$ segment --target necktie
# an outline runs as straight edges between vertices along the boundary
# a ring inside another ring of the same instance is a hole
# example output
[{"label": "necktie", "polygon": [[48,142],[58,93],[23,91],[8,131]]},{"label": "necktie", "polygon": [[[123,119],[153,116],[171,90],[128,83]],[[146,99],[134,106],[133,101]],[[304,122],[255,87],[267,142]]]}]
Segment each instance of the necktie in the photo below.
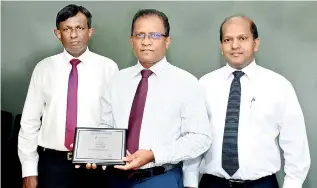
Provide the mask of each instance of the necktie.
[{"label": "necktie", "polygon": [[148,87],[148,77],[152,74],[151,70],[146,69],[141,71],[142,78],[139,83],[135,94],[130,113],[128,126],[127,145],[127,150],[132,154],[138,150],[139,144],[139,139],[140,131],[143,115],[145,103],[147,95]]},{"label": "necktie", "polygon": [[75,129],[77,125],[77,100],[78,80],[78,75],[77,66],[80,62],[80,60],[76,59],[72,59],[70,62],[72,66],[72,68],[69,75],[68,88],[67,101],[66,120],[65,141],[65,146],[68,150],[72,151],[72,147],[71,146],[73,143],[75,131]]},{"label": "necktie", "polygon": [[231,176],[239,169],[238,152],[237,141],[238,143],[238,132],[239,118],[240,108],[241,92],[241,88],[240,79],[244,74],[244,72],[240,71],[233,72],[234,78],[231,85],[228,102],[227,109],[225,124],[223,139],[222,154],[222,166],[225,171]]}]

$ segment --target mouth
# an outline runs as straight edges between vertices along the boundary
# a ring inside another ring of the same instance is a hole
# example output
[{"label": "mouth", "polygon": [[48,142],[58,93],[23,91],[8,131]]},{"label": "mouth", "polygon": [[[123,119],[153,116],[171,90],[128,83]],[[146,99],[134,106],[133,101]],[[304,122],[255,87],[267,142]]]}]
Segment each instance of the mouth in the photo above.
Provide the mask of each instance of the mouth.
[{"label": "mouth", "polygon": [[71,41],[70,43],[73,45],[77,45],[81,42],[77,41]]},{"label": "mouth", "polygon": [[141,49],[141,52],[153,52],[155,50],[145,49]]},{"label": "mouth", "polygon": [[244,53],[240,52],[234,52],[229,54],[234,57],[238,57],[242,55]]}]

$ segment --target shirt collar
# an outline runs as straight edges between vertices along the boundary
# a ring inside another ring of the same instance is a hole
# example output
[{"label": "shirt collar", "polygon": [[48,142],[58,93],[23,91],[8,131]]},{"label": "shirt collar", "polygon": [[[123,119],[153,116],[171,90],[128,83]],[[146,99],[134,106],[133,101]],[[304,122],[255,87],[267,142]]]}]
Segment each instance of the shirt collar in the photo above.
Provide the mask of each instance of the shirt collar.
[{"label": "shirt collar", "polygon": [[78,59],[83,63],[87,62],[90,54],[90,51],[87,45],[86,51],[82,54],[82,55],[77,58],[73,57],[72,55],[68,53],[66,49],[64,47],[64,51],[63,52],[65,56],[67,61],[69,62],[73,59]]},{"label": "shirt collar", "polygon": [[[249,79],[253,79],[255,77],[256,73],[256,69],[257,65],[254,59],[250,64],[243,68],[241,71],[243,71],[248,78]],[[234,71],[236,71],[238,70],[232,67],[227,63],[225,67],[224,76],[225,79],[227,79],[231,76]]]},{"label": "shirt collar", "polygon": [[[162,73],[164,69],[168,64],[168,63],[166,59],[166,57],[165,57],[159,61],[149,68],[155,75],[158,75]],[[145,69],[147,69],[142,66],[142,65],[138,59],[138,63],[134,66],[133,75],[134,76],[135,76],[139,75],[142,70]]]}]

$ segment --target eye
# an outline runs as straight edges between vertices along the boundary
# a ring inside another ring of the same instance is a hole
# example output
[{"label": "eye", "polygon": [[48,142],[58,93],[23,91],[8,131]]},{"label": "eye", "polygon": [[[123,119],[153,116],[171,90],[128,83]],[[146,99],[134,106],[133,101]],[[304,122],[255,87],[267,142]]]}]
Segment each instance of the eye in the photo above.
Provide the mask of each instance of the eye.
[{"label": "eye", "polygon": [[138,38],[143,38],[144,36],[144,34],[142,33],[137,33],[135,36]]},{"label": "eye", "polygon": [[224,40],[222,41],[226,43],[230,41],[230,39],[224,39]]},{"label": "eye", "polygon": [[240,40],[243,41],[247,40],[247,37],[240,37]]},{"label": "eye", "polygon": [[77,27],[77,29],[81,30],[85,29],[82,27]]},{"label": "eye", "polygon": [[70,29],[68,28],[64,28],[63,31],[68,31]]},{"label": "eye", "polygon": [[160,33],[151,33],[150,36],[151,34],[151,38],[158,39],[162,36]]}]

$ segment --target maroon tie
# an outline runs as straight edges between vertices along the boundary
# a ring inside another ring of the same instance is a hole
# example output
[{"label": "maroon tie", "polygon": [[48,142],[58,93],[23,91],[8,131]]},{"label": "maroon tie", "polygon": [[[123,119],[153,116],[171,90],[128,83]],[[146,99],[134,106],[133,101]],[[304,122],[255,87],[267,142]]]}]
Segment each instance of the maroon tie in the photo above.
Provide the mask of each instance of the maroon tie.
[{"label": "maroon tie", "polygon": [[72,66],[72,68],[69,75],[68,88],[67,102],[66,119],[65,141],[65,146],[68,150],[72,151],[72,149],[71,145],[73,144],[75,129],[77,125],[77,100],[78,80],[78,75],[77,66],[80,62],[80,60],[76,59],[72,59],[70,62]]},{"label": "maroon tie", "polygon": [[146,98],[148,89],[148,77],[152,74],[151,70],[146,69],[141,71],[142,78],[138,85],[134,98],[131,109],[129,120],[128,128],[127,145],[127,150],[132,154],[136,152],[138,150],[139,146],[139,139],[140,131],[143,115]]}]

